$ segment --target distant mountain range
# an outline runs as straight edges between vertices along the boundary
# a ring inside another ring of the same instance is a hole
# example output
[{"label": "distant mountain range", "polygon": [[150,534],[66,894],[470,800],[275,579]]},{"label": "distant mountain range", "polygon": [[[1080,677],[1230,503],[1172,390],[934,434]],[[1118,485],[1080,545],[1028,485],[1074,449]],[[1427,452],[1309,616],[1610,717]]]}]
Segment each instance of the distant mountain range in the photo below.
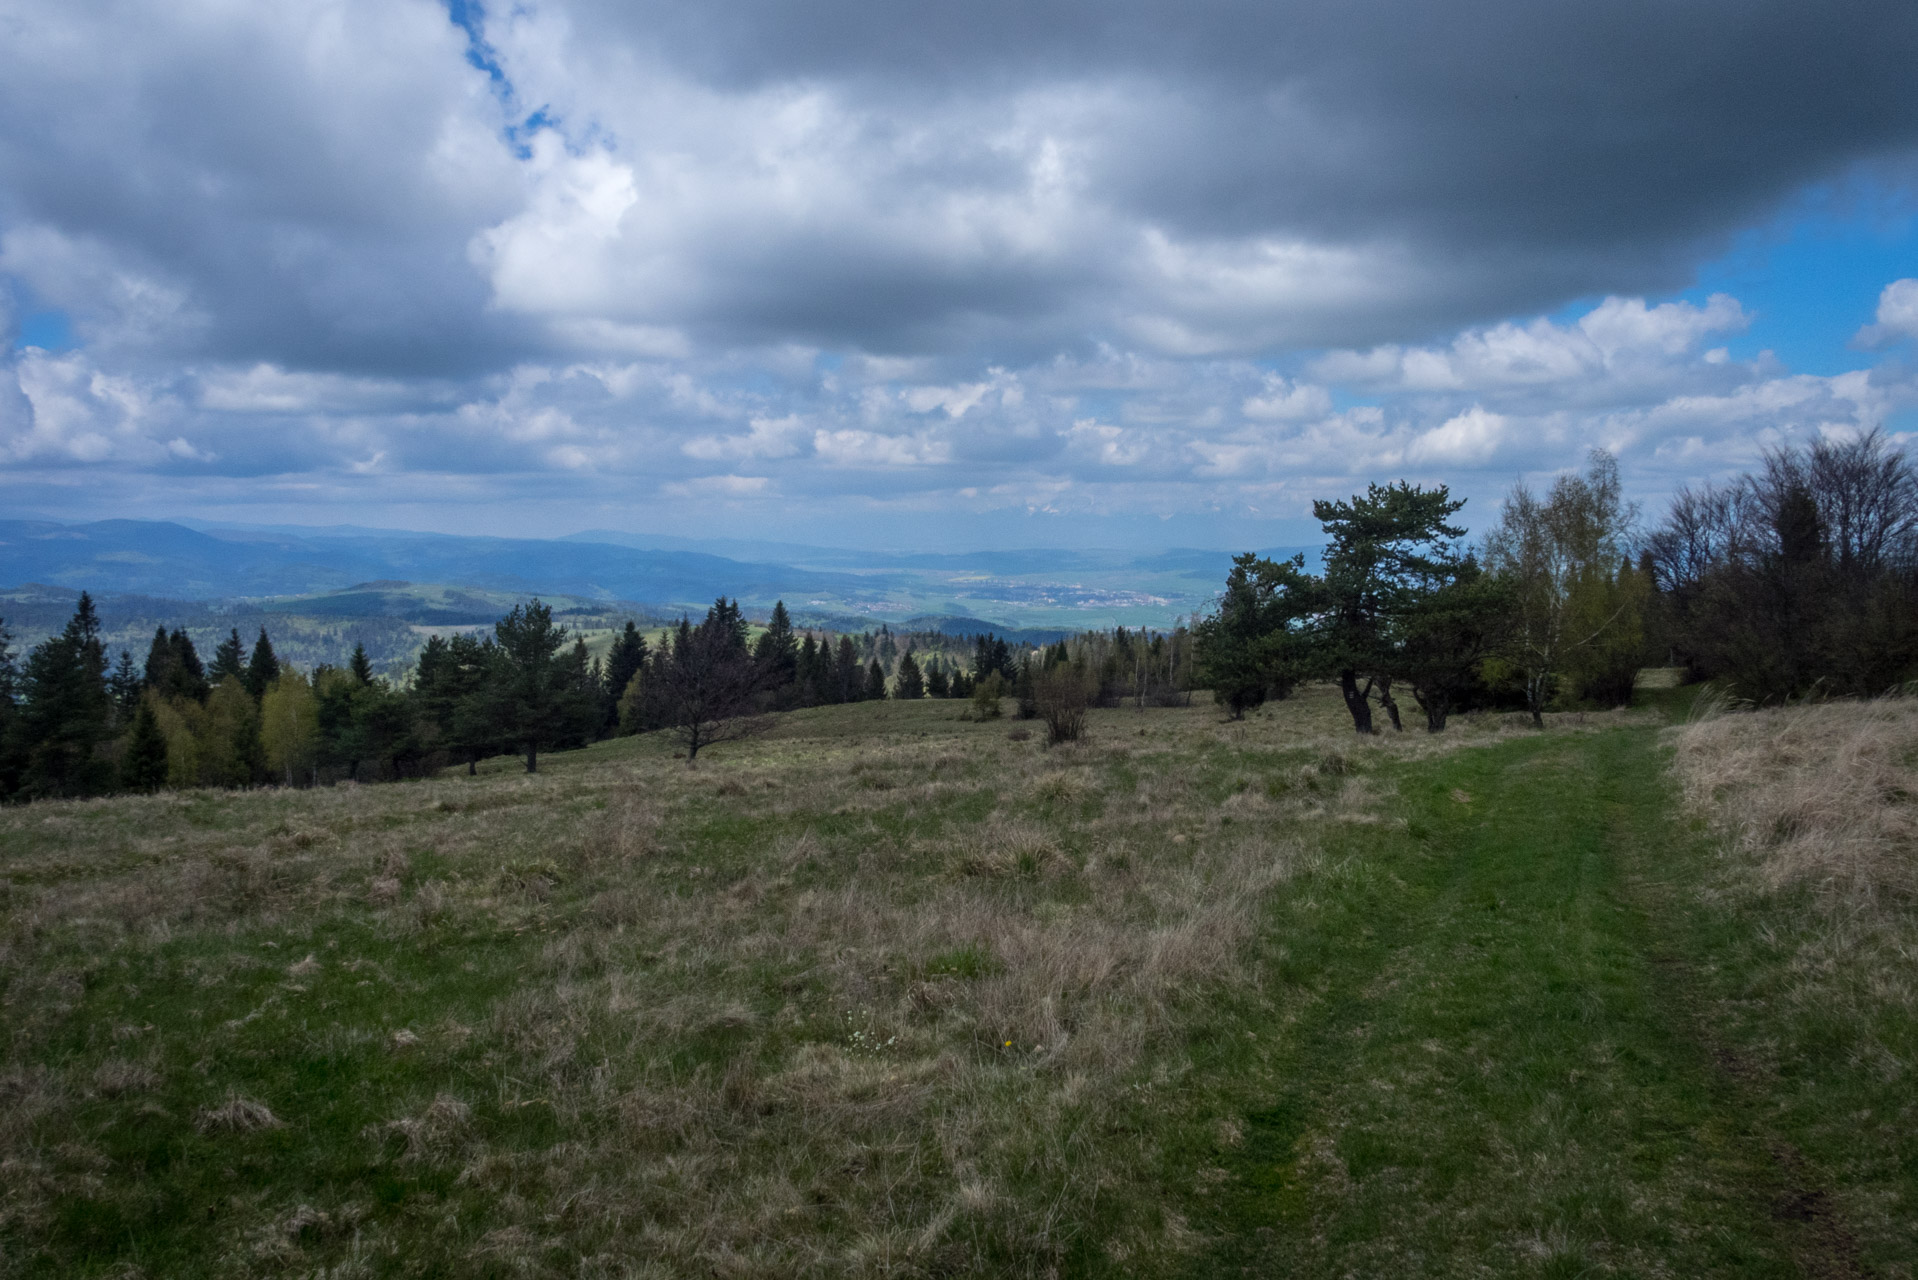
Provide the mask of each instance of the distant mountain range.
[{"label": "distant mountain range", "polygon": [[175,601],[246,601],[252,609],[313,617],[381,618],[421,625],[456,625],[496,618],[511,598],[563,596],[663,617],[701,609],[722,594],[761,614],[781,598],[801,623],[843,630],[912,623],[919,629],[1057,632],[1122,625],[1161,627],[1208,607],[1230,566],[1230,553],[1180,548],[1147,554],[1121,551],[1035,550],[939,554],[870,552],[771,542],[703,540],[596,530],[552,540],[476,537],[358,528],[227,527],[124,519],[77,524],[0,520],[0,584],[34,584]]}]

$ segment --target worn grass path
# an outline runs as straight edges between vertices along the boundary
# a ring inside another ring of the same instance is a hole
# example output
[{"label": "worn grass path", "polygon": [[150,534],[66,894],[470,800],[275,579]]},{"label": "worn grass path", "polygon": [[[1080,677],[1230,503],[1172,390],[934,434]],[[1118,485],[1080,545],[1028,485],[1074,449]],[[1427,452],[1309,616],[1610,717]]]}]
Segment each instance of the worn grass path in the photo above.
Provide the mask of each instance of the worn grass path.
[{"label": "worn grass path", "polygon": [[1557,734],[1405,765],[1396,777],[1404,831],[1357,828],[1335,839],[1318,889],[1285,897],[1273,920],[1269,1028],[1198,1046],[1205,1074],[1234,1072],[1243,1083],[1221,1100],[1212,1146],[1173,1153],[1193,1169],[1191,1220],[1212,1243],[1194,1262],[1195,1275],[1864,1275],[1839,1223],[1804,1206],[1828,1204],[1786,1140],[1764,1129],[1754,1085],[1729,1069],[1694,1007],[1686,934],[1647,906],[1694,836],[1678,826],[1655,729],[1636,727],[1591,734]]}]

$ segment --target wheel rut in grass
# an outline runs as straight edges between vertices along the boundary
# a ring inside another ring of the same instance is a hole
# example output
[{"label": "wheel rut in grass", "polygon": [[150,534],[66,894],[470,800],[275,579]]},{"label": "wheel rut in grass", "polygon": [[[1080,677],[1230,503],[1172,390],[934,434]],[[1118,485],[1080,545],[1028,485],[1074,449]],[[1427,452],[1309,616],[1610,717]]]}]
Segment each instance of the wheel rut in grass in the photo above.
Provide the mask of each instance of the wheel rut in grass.
[{"label": "wheel rut in grass", "polygon": [[1654,732],[1637,728],[1521,741],[1404,766],[1394,779],[1406,828],[1335,834],[1320,881],[1278,903],[1273,923],[1272,964],[1279,1011],[1238,1098],[1237,1141],[1212,1157],[1228,1176],[1195,1215],[1216,1243],[1194,1267],[1195,1274],[1668,1275],[1864,1275],[1816,1178],[1759,1121],[1753,1083],[1726,1069],[1688,999],[1687,956],[1674,955],[1629,877],[1656,864],[1676,833]]}]

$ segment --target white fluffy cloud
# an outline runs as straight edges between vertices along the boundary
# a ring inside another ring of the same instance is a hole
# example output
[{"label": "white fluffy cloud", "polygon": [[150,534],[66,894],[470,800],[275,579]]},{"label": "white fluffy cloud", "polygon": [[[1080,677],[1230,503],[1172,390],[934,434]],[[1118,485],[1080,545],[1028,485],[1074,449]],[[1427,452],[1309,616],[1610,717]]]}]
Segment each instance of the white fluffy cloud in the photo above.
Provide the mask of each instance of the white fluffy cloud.
[{"label": "white fluffy cloud", "polygon": [[[1745,224],[1807,181],[1914,151],[1918,118],[1907,80],[1918,17],[1890,0],[1870,23],[1805,25],[1783,0],[1705,0],[1747,33],[1721,86],[1702,99],[1685,42],[1655,38],[1664,16],[1579,18],[1502,0],[1407,41],[1404,3],[1359,3],[1334,20],[1285,4],[1193,13],[1126,0],[911,11],[871,0],[713,8],[672,0],[533,0],[449,8],[433,0],[110,0],[80,5],[0,1],[0,336],[0,494],[48,509],[83,491],[107,503],[269,488],[379,507],[406,493],[485,505],[518,493],[548,504],[545,528],[572,522],[560,493],[647,504],[758,503],[763,526],[800,534],[835,506],[1092,511],[1138,516],[1240,509],[1297,515],[1314,491],[1393,471],[1484,487],[1610,444],[1648,479],[1739,464],[1778,434],[1897,423],[1913,397],[1899,348],[1868,372],[1813,378],[1732,350],[1754,317],[1735,298],[1675,299],[1703,242]],[[1859,344],[1891,348],[1918,335],[1918,280],[1888,284]],[[1768,86],[1811,42],[1844,76],[1805,81],[1786,116]],[[58,312],[74,341],[20,347],[22,316]],[[1601,120],[1576,86],[1632,74]],[[1485,114],[1460,82],[1525,109]],[[1611,292],[1575,318],[1536,314]]]},{"label": "white fluffy cloud", "polygon": [[1866,346],[1884,345],[1903,339],[1918,339],[1918,278],[1906,278],[1888,284],[1882,291],[1875,314],[1876,323],[1861,330],[1857,337]]}]

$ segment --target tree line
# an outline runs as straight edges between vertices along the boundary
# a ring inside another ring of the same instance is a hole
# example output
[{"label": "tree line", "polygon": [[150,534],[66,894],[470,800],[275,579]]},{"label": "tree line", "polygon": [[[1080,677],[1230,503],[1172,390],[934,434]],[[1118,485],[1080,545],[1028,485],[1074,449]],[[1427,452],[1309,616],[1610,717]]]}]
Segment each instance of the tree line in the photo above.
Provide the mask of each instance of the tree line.
[{"label": "tree line", "polygon": [[[685,617],[655,643],[629,618],[602,661],[538,599],[516,607],[487,634],[433,635],[420,651],[410,679],[395,682],[376,673],[362,645],[343,667],[322,663],[305,672],[281,661],[264,626],[249,650],[235,627],[206,663],[184,628],[158,628],[141,664],[125,649],[111,665],[93,600],[84,592],[64,629],[18,661],[0,620],[0,800],[18,800],[190,787],[298,786],[392,780],[512,754],[535,772],[541,753],[578,747],[607,736],[665,730],[677,736],[690,760],[704,747],[755,732],[777,711],[878,699],[977,699],[983,686],[997,715],[1000,695],[1016,696],[1023,713],[1036,714],[1034,673],[1047,666],[1035,648],[988,634],[972,637],[968,664],[952,637],[894,637],[886,627],[860,636],[800,633],[781,601],[757,641],[737,601],[719,598],[698,624]],[[1093,653],[1092,695],[1163,698],[1189,674],[1191,644],[1185,636],[1135,638],[1122,630],[1113,637],[1083,637],[1081,668]]]},{"label": "tree line", "polygon": [[587,744],[606,729],[612,712],[599,665],[538,600],[514,608],[484,639],[463,635],[429,638],[410,685],[377,676],[362,645],[343,668],[320,663],[309,674],[281,662],[264,627],[249,651],[235,628],[205,662],[184,629],[158,628],[141,665],[125,649],[110,667],[93,600],[84,592],[64,630],[17,661],[4,623],[0,623],[0,799],[14,800],[203,786],[309,785],[338,780],[370,781],[414,776],[452,760],[469,764],[497,754],[522,753],[530,771],[542,750]]},{"label": "tree line", "polygon": [[1641,667],[1679,665],[1690,680],[1718,680],[1731,696],[1762,705],[1810,695],[1877,695],[1918,677],[1918,473],[1881,432],[1770,451],[1760,470],[1727,483],[1683,489],[1658,527],[1643,531],[1609,452],[1594,450],[1584,473],[1561,475],[1543,495],[1518,485],[1477,548],[1453,520],[1464,505],[1443,486],[1371,485],[1364,495],[1312,505],[1328,539],[1316,574],[1303,561],[1237,556],[1215,611],[1197,625],[1197,678],[1234,717],[1307,681],[1336,681],[1357,732],[1372,733],[1375,715],[1402,729],[1401,694],[1408,693],[1434,733],[1457,711],[1487,707],[1524,708],[1537,724],[1550,707],[1628,705]]}]

